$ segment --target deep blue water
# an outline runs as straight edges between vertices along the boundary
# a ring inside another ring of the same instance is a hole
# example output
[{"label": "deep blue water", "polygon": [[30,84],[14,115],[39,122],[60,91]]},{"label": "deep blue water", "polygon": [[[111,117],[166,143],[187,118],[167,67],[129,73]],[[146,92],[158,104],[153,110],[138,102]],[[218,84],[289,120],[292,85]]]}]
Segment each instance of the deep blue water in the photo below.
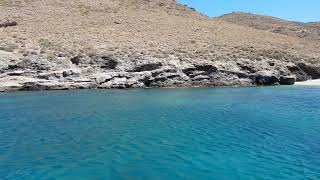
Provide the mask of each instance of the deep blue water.
[{"label": "deep blue water", "polygon": [[320,88],[298,87],[284,87],[195,89],[170,89],[87,91],[21,92],[0,94],[0,179],[169,179],[274,179],[320,179]]}]

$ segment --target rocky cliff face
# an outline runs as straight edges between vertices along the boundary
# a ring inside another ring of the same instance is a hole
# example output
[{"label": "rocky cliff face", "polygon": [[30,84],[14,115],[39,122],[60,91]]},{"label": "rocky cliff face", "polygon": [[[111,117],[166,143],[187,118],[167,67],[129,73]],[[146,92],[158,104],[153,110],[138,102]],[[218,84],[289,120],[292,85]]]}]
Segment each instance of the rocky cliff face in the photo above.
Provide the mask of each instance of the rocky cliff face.
[{"label": "rocky cliff face", "polygon": [[93,88],[133,88],[156,87],[205,86],[241,86],[287,84],[320,77],[320,43],[309,38],[297,37],[240,26],[220,19],[213,20],[171,0],[95,0],[91,1],[77,0],[62,1],[55,0],[10,1],[0,0],[0,23],[4,24],[0,28],[0,91],[19,90],[39,90]]}]

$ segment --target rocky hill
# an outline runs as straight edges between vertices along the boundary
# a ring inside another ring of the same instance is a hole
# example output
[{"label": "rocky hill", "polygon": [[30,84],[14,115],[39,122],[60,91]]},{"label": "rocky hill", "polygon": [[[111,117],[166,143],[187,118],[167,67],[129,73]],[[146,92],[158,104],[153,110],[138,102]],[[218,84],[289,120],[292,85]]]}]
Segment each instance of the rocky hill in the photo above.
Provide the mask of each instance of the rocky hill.
[{"label": "rocky hill", "polygon": [[320,41],[284,33],[280,34],[273,31],[257,29],[229,22],[220,18],[213,20],[173,0],[70,0],[66,1],[58,0],[35,0],[21,1],[0,0],[0,91],[19,90],[37,90],[60,89],[89,88],[132,88],[155,87],[200,86],[247,86],[258,85],[291,84],[297,81],[320,78]]},{"label": "rocky hill", "polygon": [[252,14],[250,13],[234,12],[229,14],[228,14],[215,18],[217,19],[236,24],[247,27],[250,27],[262,30],[271,32],[276,33],[303,38],[307,38],[310,40],[320,40],[320,23],[312,22],[314,23],[305,23],[288,21],[274,17],[266,16]]}]

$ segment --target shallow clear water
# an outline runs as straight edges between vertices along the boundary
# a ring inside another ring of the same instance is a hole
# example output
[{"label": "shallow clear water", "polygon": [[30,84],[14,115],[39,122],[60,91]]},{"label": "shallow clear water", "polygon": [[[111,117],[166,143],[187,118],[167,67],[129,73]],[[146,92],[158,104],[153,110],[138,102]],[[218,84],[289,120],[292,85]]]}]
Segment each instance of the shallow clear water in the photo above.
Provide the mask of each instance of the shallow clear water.
[{"label": "shallow clear water", "polygon": [[265,87],[261,88],[174,89],[87,91],[24,92],[0,94],[0,179],[166,179],[312,179],[320,179],[320,88],[296,87]]}]

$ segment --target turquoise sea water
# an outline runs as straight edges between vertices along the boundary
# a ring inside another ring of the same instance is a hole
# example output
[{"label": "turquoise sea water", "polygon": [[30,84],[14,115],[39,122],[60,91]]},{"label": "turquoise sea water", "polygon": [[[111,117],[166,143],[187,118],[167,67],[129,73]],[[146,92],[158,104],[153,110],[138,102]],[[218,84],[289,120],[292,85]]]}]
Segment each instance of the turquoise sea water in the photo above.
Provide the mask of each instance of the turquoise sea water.
[{"label": "turquoise sea water", "polygon": [[320,179],[320,88],[296,87],[287,87],[194,89],[170,89],[87,91],[21,92],[0,94],[0,179],[140,179],[246,179]]}]

